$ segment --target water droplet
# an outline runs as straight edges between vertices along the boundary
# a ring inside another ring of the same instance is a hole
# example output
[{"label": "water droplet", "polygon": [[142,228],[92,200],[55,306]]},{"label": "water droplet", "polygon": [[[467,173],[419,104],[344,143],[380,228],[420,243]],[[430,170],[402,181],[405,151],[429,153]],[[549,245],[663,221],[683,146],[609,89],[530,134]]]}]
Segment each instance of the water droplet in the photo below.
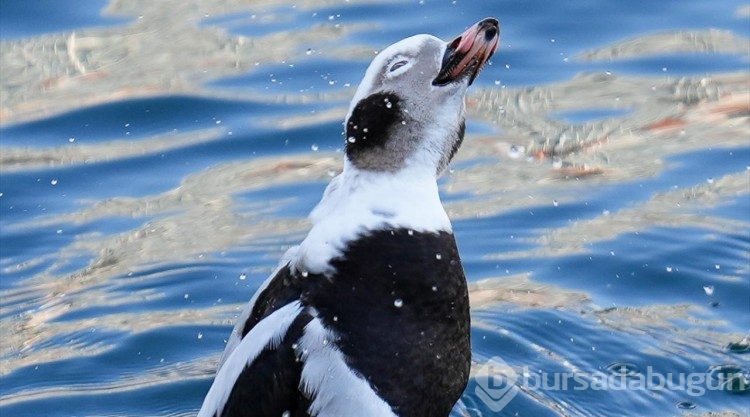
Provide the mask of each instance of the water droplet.
[{"label": "water droplet", "polygon": [[719,270],[721,268],[720,264],[715,264],[715,269]]},{"label": "water droplet", "polygon": [[368,128],[366,127],[361,130],[365,133],[368,133]]},{"label": "water droplet", "polygon": [[553,200],[553,205],[554,207],[558,207],[559,206],[559,202],[557,200]]},{"label": "water droplet", "polygon": [[714,286],[703,286],[704,292],[707,294],[705,295],[712,296],[714,293]]},{"label": "water droplet", "polygon": [[495,80],[494,82],[494,86],[495,85],[497,86],[501,84],[501,81],[499,80]]},{"label": "water droplet", "polygon": [[747,336],[740,341],[738,342],[731,342],[726,346],[726,350],[733,353],[746,353],[750,352],[750,341]]},{"label": "water droplet", "polygon": [[629,377],[635,376],[640,374],[640,370],[635,364],[627,362],[618,362],[620,361],[609,364],[605,368],[611,375]]},{"label": "water droplet", "polygon": [[696,408],[696,405],[693,403],[689,401],[682,401],[676,404],[677,408],[682,409],[692,409]]},{"label": "water droplet", "polygon": [[432,286],[432,288],[431,288],[433,292],[437,292],[438,288],[437,286]]},{"label": "water droplet", "polygon": [[525,151],[525,147],[513,145],[509,148],[508,152],[508,156],[513,159],[515,159],[519,158],[523,155]]},{"label": "water droplet", "polygon": [[712,177],[708,177],[706,181],[708,182],[706,183],[712,184],[714,183],[714,179]]},{"label": "water droplet", "polygon": [[401,308],[403,305],[403,300],[399,298],[396,298],[393,303],[396,308]]},{"label": "water droplet", "polygon": [[245,280],[247,276],[246,273],[245,274],[244,272],[240,274],[239,279],[241,280]]},{"label": "water droplet", "polygon": [[74,137],[70,137],[68,140],[69,143],[71,143],[75,142],[76,139]]},{"label": "water droplet", "polygon": [[57,231],[56,229],[56,234],[62,234],[63,232],[63,230],[62,229],[58,229]]},{"label": "water droplet", "polygon": [[322,343],[325,347],[329,342],[328,339],[326,339],[324,338],[322,342]]},{"label": "water droplet", "polygon": [[436,253],[435,257],[437,260],[441,260],[442,258],[442,254],[438,253]]},{"label": "water droplet", "polygon": [[332,320],[334,321],[332,322],[336,322],[338,321],[338,317],[337,316],[333,316]]},{"label": "water droplet", "polygon": [[187,299],[191,296],[187,293],[184,294],[184,299]]},{"label": "water droplet", "polygon": [[202,339],[203,337],[203,336],[202,332],[199,332],[197,337],[198,339]]},{"label": "water droplet", "polygon": [[307,270],[303,270],[301,273],[302,277],[304,278],[308,277],[309,273]]},{"label": "water droplet", "polygon": [[667,266],[666,269],[666,271],[671,273],[673,269],[671,266]]},{"label": "water droplet", "polygon": [[50,184],[54,186],[55,185],[57,185],[58,181],[57,179],[52,179],[50,182]]},{"label": "water droplet", "polygon": [[410,230],[407,231],[408,235],[413,236],[414,232],[414,231],[410,229]]},{"label": "water droplet", "polygon": [[750,371],[746,368],[741,367],[733,364],[711,366],[708,370],[708,374],[712,380],[718,382],[720,390],[736,393],[746,393],[750,392]]},{"label": "water droplet", "polygon": [[392,109],[392,103],[390,101],[386,101],[386,105],[385,103],[386,108],[390,109],[391,107]]},{"label": "water droplet", "polygon": [[356,142],[356,138],[352,136],[351,136],[347,138],[347,142],[350,143],[354,143]]},{"label": "water droplet", "polygon": [[313,144],[311,145],[311,149],[313,152],[317,152],[319,148],[317,144]]}]

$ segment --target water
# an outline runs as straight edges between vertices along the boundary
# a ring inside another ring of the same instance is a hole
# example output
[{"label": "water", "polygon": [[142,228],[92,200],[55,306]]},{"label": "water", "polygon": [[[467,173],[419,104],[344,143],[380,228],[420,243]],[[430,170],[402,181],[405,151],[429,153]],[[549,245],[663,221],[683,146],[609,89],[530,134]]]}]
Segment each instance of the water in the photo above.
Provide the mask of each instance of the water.
[{"label": "water", "polygon": [[[440,184],[472,288],[474,376],[461,402],[469,415],[598,416],[643,415],[749,415],[748,391],[720,385],[729,377],[750,374],[747,340],[750,335],[750,170],[748,5],[738,1],[586,2],[343,1],[327,2],[138,2],[87,1],[60,8],[57,2],[0,2],[2,97],[0,137],[0,330],[0,414],[4,416],[188,416],[198,410],[235,317],[287,247],[300,241],[308,227],[305,217],[341,164],[341,122],[353,91],[376,50],[413,33],[427,32],[447,39],[487,15],[497,16],[502,22],[502,47],[472,88],[467,141]],[[481,396],[492,357],[505,361],[517,376],[519,391],[498,414]],[[670,373],[675,386],[660,390],[652,384]],[[694,385],[679,384],[678,375],[695,378]],[[553,384],[572,374],[567,390]]]}]

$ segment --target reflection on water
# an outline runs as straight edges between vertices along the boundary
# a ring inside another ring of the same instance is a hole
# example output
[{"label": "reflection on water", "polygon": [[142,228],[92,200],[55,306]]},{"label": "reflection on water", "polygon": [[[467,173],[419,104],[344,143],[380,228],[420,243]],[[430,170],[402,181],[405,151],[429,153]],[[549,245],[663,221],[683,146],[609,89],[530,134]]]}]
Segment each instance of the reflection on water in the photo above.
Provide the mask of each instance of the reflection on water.
[{"label": "reflection on water", "polygon": [[[475,370],[497,355],[517,371],[598,373],[625,363],[637,374],[651,367],[662,373],[710,372],[713,378],[750,372],[745,356],[750,318],[750,110],[748,6],[713,7],[705,27],[693,24],[705,11],[702,2],[666,2],[648,5],[602,5],[595,14],[577,3],[543,2],[537,5],[443,2],[314,1],[296,2],[223,0],[158,2],[114,0],[85,27],[49,33],[54,21],[25,37],[5,36],[0,43],[0,275],[0,366],[2,415],[193,415],[205,393],[235,316],[287,247],[301,240],[308,226],[305,217],[341,164],[341,119],[364,69],[378,47],[419,31],[447,37],[484,15],[498,15],[503,23],[503,46],[471,91],[469,137],[440,185],[470,279]],[[697,398],[682,392],[525,390],[507,406],[507,415],[623,415],[644,414],[746,415],[746,392],[711,391]],[[469,415],[493,415],[475,395],[473,381],[462,400]],[[581,27],[560,15],[589,13],[591,27]],[[665,22],[641,18],[659,12]]]},{"label": "reflection on water", "polygon": [[[207,17],[248,10],[247,1],[228,1],[180,2],[158,3],[143,1],[115,1],[107,7],[104,13],[136,19],[131,24],[109,28],[89,28],[61,34],[46,35],[36,38],[4,41],[2,49],[3,76],[2,123],[27,120],[86,106],[137,97],[148,97],[178,93],[203,94],[203,83],[224,77],[243,74],[256,67],[305,58],[299,51],[315,47],[333,56],[351,56],[352,52],[336,47],[336,41],[346,36],[349,30],[336,25],[318,24],[311,26],[290,25],[282,31],[267,31],[252,37],[231,35],[220,28],[198,24]],[[251,8],[263,13],[262,24],[290,15],[288,8],[277,10],[275,1],[254,2]],[[297,2],[301,10],[317,4],[313,1]]]}]

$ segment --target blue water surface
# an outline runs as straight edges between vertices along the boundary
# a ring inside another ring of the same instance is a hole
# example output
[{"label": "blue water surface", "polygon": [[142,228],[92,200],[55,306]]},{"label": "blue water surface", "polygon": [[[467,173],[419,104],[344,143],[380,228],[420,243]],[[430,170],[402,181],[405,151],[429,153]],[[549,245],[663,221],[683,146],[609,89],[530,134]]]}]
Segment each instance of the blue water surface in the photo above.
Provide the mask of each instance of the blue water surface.
[{"label": "blue water surface", "polygon": [[[631,77],[692,77],[748,71],[748,55],[669,53],[605,62],[574,59],[580,53],[632,38],[661,32],[720,29],[748,39],[750,32],[744,1],[667,1],[412,1],[263,2],[224,9],[186,1],[153,6],[170,17],[163,25],[186,24],[207,32],[194,43],[218,33],[230,40],[242,37],[280,55],[220,77],[206,78],[201,74],[173,75],[182,90],[134,89],[117,100],[70,100],[69,106],[14,120],[10,111],[0,117],[0,152],[9,156],[0,167],[0,408],[1,416],[194,416],[213,379],[216,364],[238,313],[287,249],[303,238],[308,227],[305,218],[341,166],[342,122],[350,98],[375,52],[406,36],[425,32],[448,39],[485,16],[498,16],[502,26],[501,48],[475,83],[475,88],[530,89],[568,80],[579,74],[606,71]],[[693,396],[684,386],[673,389],[524,389],[498,412],[476,394],[482,387],[482,366],[493,356],[506,362],[520,377],[515,385],[556,374],[577,373],[587,382],[615,375],[621,364],[634,372],[614,382],[624,384],[650,374],[700,374],[717,384],[727,368],[750,380],[750,352],[740,349],[750,336],[750,140],[729,146],[706,146],[675,151],[661,158],[659,172],[621,178],[550,179],[492,188],[492,165],[502,163],[489,153],[457,161],[440,183],[471,286],[488,279],[501,287],[493,302],[473,306],[473,375],[461,402],[471,416],[670,416],[727,412],[750,416],[749,390],[712,389]],[[107,2],[1,1],[0,6],[0,44],[6,52],[12,44],[94,28],[148,39],[149,45],[170,43],[158,31],[137,26],[140,14],[103,16]],[[551,113],[550,118],[576,124],[627,117],[632,110],[586,107]],[[503,132],[488,120],[469,120],[468,139],[502,136]],[[453,185],[484,168],[491,191],[453,189]],[[303,30],[330,29],[327,39],[299,38]],[[678,192],[686,207],[655,204]],[[549,164],[531,161],[523,168],[549,173]],[[717,195],[693,204],[690,195]],[[167,54],[152,57],[171,67]],[[38,79],[21,87],[40,90]],[[657,159],[646,149],[642,161]],[[210,60],[205,68],[224,65]]]},{"label": "blue water surface", "polygon": [[108,4],[107,0],[77,0],[73,8],[70,3],[53,0],[37,0],[25,1],[3,0],[0,4],[0,34],[3,40],[23,38],[27,38],[44,34],[51,34],[94,26],[112,25],[125,23],[125,19],[102,16],[103,8]]}]

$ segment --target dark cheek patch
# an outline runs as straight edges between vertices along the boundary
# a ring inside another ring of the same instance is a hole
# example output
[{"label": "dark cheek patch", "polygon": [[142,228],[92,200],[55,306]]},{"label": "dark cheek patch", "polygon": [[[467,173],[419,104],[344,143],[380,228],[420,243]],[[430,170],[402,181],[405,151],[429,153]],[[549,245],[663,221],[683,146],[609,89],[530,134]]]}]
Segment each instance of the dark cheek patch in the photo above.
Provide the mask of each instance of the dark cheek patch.
[{"label": "dark cheek patch", "polygon": [[462,121],[456,134],[456,139],[454,140],[452,148],[444,165],[447,165],[452,159],[460,147],[463,141],[465,133],[466,127],[465,121],[466,120]]},{"label": "dark cheek patch", "polygon": [[362,153],[374,147],[384,148],[388,140],[391,127],[402,120],[399,104],[400,100],[396,93],[384,92],[371,95],[359,101],[355,107],[346,125],[346,135],[345,150],[348,157],[355,163]]}]

